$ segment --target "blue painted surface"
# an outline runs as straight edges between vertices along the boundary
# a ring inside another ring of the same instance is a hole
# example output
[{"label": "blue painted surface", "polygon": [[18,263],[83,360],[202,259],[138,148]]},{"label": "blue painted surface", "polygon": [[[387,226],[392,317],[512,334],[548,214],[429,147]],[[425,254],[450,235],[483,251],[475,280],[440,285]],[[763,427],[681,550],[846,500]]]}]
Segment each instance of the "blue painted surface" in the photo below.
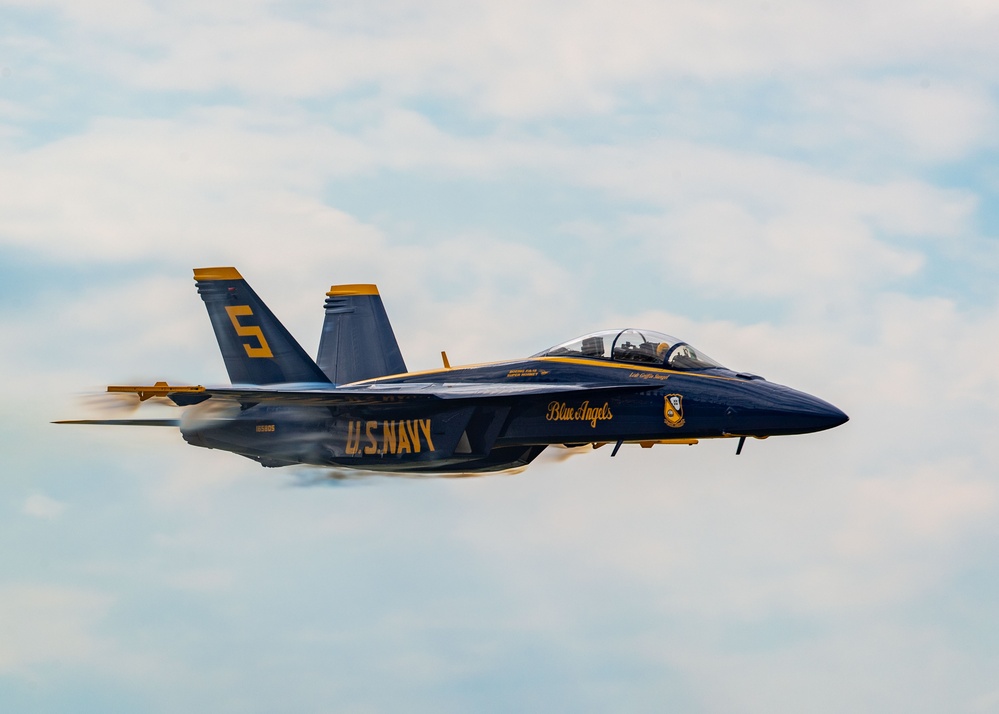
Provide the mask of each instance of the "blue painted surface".
[{"label": "blue painted surface", "polygon": [[[675,337],[626,329],[578,339],[526,360],[373,378],[338,386],[321,384],[325,376],[234,268],[194,271],[231,378],[244,387],[208,389],[202,393],[172,392],[173,401],[191,407],[178,424],[186,441],[193,445],[230,451],[272,467],[304,464],[403,473],[455,473],[503,470],[530,464],[547,446],[647,442],[804,434],[836,427],[849,419],[842,411],[816,397],[718,366]],[[367,295],[353,297],[327,308],[326,333],[334,332],[339,350],[321,342],[323,371],[335,376],[340,358],[346,360],[348,374],[367,368],[376,376],[403,362],[388,318],[373,286],[366,286]],[[391,362],[374,366],[372,359],[386,346],[392,349]],[[588,356],[596,344],[598,354],[609,339],[606,356]],[[215,406],[239,402],[221,414]],[[367,362],[358,359],[358,350],[370,352]],[[378,310],[366,309],[376,297]]]}]

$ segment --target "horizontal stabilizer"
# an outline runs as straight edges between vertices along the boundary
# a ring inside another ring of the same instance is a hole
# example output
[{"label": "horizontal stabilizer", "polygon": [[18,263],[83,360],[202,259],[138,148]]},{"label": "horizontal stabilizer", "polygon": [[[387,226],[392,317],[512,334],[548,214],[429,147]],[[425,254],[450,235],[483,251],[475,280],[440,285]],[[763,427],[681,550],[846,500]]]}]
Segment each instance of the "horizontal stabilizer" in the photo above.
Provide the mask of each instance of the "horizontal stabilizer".
[{"label": "horizontal stabilizer", "polygon": [[56,424],[99,425],[134,426],[175,427],[180,427],[180,419],[95,419],[93,420],[63,420],[50,422]]}]

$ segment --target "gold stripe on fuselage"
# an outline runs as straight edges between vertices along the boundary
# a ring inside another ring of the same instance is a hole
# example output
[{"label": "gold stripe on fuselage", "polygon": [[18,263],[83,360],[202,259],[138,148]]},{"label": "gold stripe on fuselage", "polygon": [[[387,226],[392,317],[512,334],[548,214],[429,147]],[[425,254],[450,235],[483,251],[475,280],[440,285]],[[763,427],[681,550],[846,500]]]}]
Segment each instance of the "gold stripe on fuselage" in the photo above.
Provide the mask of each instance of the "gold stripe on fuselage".
[{"label": "gold stripe on fuselage", "polygon": [[580,365],[591,367],[614,369],[670,375],[686,376],[727,381],[744,381],[738,378],[720,375],[706,374],[695,371],[672,370],[661,367],[579,358],[543,356],[518,360],[512,360],[456,366],[452,366],[447,370],[436,369],[419,371],[373,378],[352,383],[350,384],[364,384],[388,380],[422,376],[451,374],[462,371],[478,369],[486,367],[496,367],[534,362],[551,362]]}]

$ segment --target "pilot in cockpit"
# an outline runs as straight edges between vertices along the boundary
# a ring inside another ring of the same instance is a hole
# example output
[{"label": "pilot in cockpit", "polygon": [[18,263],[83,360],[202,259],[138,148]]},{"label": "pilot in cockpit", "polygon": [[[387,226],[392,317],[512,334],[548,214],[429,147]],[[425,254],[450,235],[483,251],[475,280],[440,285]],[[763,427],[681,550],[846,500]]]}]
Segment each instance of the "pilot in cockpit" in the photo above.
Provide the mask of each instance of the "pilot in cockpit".
[{"label": "pilot in cockpit", "polygon": [[639,363],[656,364],[661,364],[663,360],[663,356],[659,351],[659,347],[656,343],[646,342],[636,345],[629,341],[625,341],[615,347],[614,354],[614,358],[619,360]]},{"label": "pilot in cockpit", "polygon": [[583,336],[558,345],[536,355],[550,357],[579,357],[628,362],[685,371],[718,368],[722,366],[684,342],[667,334],[629,328],[622,330],[608,330]]}]

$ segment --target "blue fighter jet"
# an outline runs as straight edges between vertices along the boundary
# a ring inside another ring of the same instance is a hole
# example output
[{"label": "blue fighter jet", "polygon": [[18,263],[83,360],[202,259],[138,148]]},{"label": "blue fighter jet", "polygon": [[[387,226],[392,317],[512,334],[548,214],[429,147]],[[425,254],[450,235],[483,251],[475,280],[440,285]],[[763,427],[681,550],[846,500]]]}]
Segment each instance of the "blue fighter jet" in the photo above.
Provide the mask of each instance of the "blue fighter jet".
[{"label": "blue fighter jet", "polygon": [[189,444],[233,452],[270,467],[304,464],[398,473],[457,474],[496,471],[526,466],[550,445],[610,447],[612,457],[623,445],[692,444],[707,438],[737,438],[739,454],[746,439],[816,432],[838,426],[849,419],[841,410],[815,397],[721,365],[681,339],[663,333],[631,328],[596,332],[564,342],[525,359],[451,368],[444,352],[442,369],[408,373],[376,285],[335,285],[328,291],[318,358],[314,362],[233,267],[194,269],[194,278],[209,315],[232,384],[228,386],[109,386],[108,392],[135,394],[139,400],[166,398],[186,409],[177,420],[127,419],[77,420],[57,423],[117,424],[175,426]]}]

